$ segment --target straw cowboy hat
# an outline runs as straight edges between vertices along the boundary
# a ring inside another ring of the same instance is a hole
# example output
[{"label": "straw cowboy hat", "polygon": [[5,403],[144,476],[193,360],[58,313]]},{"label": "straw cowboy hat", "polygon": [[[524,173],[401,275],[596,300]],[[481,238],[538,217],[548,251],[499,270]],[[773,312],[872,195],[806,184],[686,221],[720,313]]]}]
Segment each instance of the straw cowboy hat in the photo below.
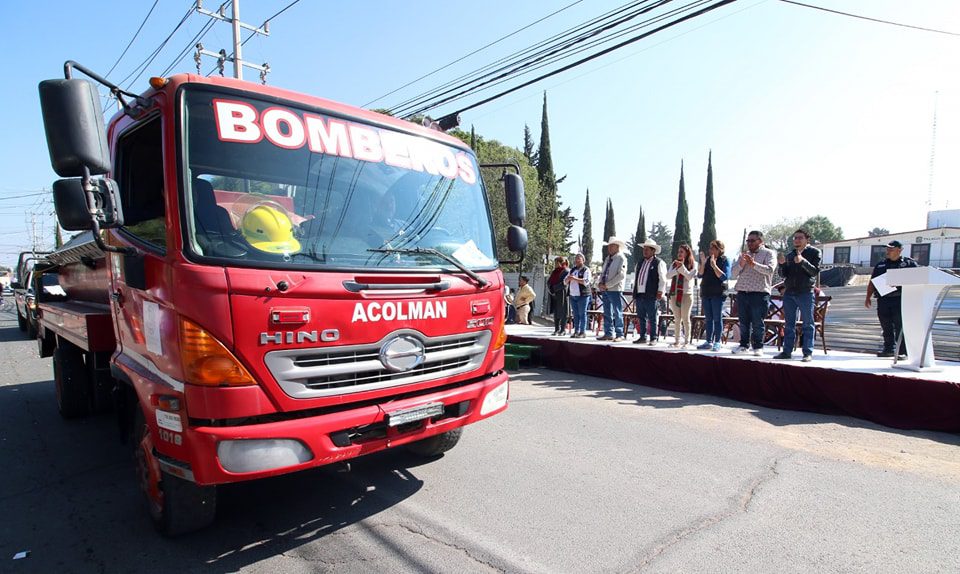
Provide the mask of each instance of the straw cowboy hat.
[{"label": "straw cowboy hat", "polygon": [[654,249],[655,254],[660,254],[662,248],[652,240],[648,238],[642,243],[637,246],[644,248],[648,247]]},{"label": "straw cowboy hat", "polygon": [[615,236],[610,236],[606,244],[608,245],[615,244],[619,245],[621,250],[625,250],[627,246],[626,242],[620,239]]}]

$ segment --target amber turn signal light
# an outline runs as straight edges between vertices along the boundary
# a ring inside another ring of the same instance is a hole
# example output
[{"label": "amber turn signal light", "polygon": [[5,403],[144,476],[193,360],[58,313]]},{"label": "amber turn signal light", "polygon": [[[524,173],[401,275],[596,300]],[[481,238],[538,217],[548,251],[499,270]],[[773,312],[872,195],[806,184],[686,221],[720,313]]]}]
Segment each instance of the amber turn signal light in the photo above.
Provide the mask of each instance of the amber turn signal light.
[{"label": "amber turn signal light", "polygon": [[246,369],[221,342],[193,322],[181,317],[179,327],[181,357],[186,383],[207,386],[239,386],[256,384]]}]

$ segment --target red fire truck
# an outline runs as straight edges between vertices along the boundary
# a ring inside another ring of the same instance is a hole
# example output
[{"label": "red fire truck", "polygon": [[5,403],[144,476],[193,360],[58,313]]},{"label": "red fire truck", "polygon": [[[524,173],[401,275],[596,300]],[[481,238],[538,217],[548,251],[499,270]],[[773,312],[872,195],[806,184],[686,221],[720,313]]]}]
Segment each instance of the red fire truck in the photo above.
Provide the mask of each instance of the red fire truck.
[{"label": "red fire truck", "polygon": [[[183,75],[150,79],[151,89],[139,95],[122,90],[74,62],[65,63],[65,79],[42,81],[39,90],[51,162],[59,177],[52,191],[61,227],[87,231],[46,258],[67,296],[62,301],[40,301],[40,351],[52,357],[58,406],[64,418],[114,409],[132,440],[139,480],[154,522],[163,534],[173,535],[204,527],[214,519],[217,485],[299,471],[402,445],[432,457],[455,446],[464,426],[499,413],[507,407],[503,289],[486,191],[474,153],[458,139],[405,121],[294,92],[230,79]],[[501,165],[510,225],[506,232],[509,249],[522,254],[526,244],[522,179]],[[105,127],[95,84],[72,77],[75,69],[109,88],[124,107]]]}]

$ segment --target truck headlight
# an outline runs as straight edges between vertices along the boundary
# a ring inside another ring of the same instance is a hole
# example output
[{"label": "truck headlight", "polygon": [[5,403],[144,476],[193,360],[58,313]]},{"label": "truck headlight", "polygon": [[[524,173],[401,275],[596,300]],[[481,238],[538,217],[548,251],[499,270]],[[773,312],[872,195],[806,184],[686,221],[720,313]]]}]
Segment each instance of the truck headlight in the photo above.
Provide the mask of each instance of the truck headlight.
[{"label": "truck headlight", "polygon": [[261,471],[293,466],[307,462],[313,459],[313,455],[309,448],[298,440],[290,439],[252,439],[248,440],[226,440],[219,442],[217,449],[218,457],[223,468],[229,472],[242,473]]},{"label": "truck headlight", "polygon": [[509,389],[509,381],[506,381],[488,392],[482,403],[480,411],[480,416],[485,415],[495,411],[505,406],[507,402]]}]

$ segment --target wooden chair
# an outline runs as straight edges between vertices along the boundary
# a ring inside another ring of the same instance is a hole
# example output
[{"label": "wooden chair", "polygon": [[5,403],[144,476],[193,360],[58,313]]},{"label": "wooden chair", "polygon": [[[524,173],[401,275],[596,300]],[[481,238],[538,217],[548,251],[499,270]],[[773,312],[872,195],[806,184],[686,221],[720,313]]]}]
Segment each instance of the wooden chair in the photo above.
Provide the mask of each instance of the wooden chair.
[{"label": "wooden chair", "polygon": [[695,339],[703,339],[705,328],[705,315],[691,315],[691,341]]},{"label": "wooden chair", "polygon": [[727,343],[730,335],[734,327],[739,325],[738,311],[737,304],[736,294],[729,294],[728,298],[730,302],[730,312],[728,316],[724,316],[722,319],[723,330],[721,338],[723,343]]},{"label": "wooden chair", "polygon": [[[814,345],[815,345],[818,333],[824,354],[827,354],[827,350],[825,332],[825,319],[832,296],[824,295],[820,295],[815,298],[814,307]],[[782,349],[785,324],[781,307],[777,317],[772,317],[764,320],[767,331],[772,337],[772,342],[776,343],[778,350]],[[798,318],[796,325],[796,341],[802,341],[803,322]],[[770,297],[773,301],[775,296],[777,299],[782,301],[782,296],[777,295]]]},{"label": "wooden chair", "polygon": [[595,329],[595,335],[599,335],[599,334],[603,327],[603,316],[602,303],[599,299],[595,300],[592,296],[588,302],[587,319],[587,330],[591,329]]},{"label": "wooden chair", "polygon": [[638,328],[638,320],[636,310],[636,299],[633,299],[628,303],[625,296],[621,293],[621,297],[623,302],[623,311],[624,333],[625,337],[629,336],[630,325],[633,324]]}]

